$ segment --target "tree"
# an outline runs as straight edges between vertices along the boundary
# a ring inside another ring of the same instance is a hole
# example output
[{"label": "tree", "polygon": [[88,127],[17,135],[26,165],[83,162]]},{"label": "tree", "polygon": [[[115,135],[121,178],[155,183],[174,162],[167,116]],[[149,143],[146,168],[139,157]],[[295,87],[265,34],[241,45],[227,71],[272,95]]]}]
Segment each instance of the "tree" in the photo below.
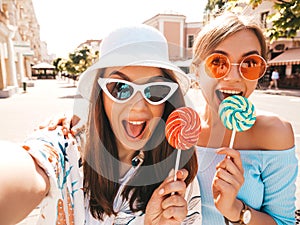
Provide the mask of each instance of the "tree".
[{"label": "tree", "polygon": [[55,59],[54,59],[52,63],[55,67],[56,72],[57,71],[58,71],[62,72],[61,71],[59,67],[59,64],[62,59],[63,58],[57,58]]},{"label": "tree", "polygon": [[274,8],[277,12],[271,15],[270,15],[269,19],[271,20],[272,24],[272,28],[268,29],[268,35],[270,38],[270,40],[275,40],[279,38],[280,37],[292,38],[296,36],[298,31],[300,30],[300,0],[295,0],[287,1],[279,0],[274,4]]},{"label": "tree", "polygon": [[87,46],[83,46],[82,48],[78,49],[76,49],[74,53],[70,53],[69,56],[69,60],[66,65],[67,69],[67,70],[70,74],[74,75],[74,79],[77,79],[78,76],[94,63],[95,56],[94,55],[91,51],[91,49]]},{"label": "tree", "polygon": [[66,73],[68,78],[70,78],[74,80],[74,84],[76,80],[77,80],[81,73],[82,73],[89,67],[93,64],[98,57],[99,53],[98,51],[92,51],[89,46],[83,46],[83,47],[76,49],[73,53],[69,53],[69,58],[67,59],[58,58],[53,61],[53,65],[56,66],[57,69],[64,74]]},{"label": "tree", "polygon": [[[274,0],[274,6],[273,6],[275,13],[268,16],[268,21],[272,23],[271,28],[267,29],[267,35],[271,41],[278,39],[280,37],[291,38],[295,37],[300,29],[300,0]],[[221,11],[226,10],[233,11],[237,5],[241,2],[245,2],[247,1],[235,0],[208,0],[205,10],[210,11],[216,14]],[[251,5],[254,10],[258,5],[262,3],[262,0],[248,0],[249,4]]]},{"label": "tree", "polygon": [[225,1],[223,0],[208,0],[208,2],[205,8],[205,11],[217,12],[216,11],[223,8],[225,4]]}]

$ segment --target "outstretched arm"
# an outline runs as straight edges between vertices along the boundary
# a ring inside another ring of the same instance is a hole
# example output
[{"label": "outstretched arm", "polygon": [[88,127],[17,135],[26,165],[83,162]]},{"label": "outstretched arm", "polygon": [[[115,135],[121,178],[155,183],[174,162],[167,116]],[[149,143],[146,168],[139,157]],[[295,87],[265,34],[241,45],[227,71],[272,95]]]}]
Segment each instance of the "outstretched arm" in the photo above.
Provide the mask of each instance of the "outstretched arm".
[{"label": "outstretched arm", "polygon": [[47,194],[49,187],[49,179],[43,170],[37,165],[32,157],[27,153],[25,149],[16,144],[10,143],[11,142],[0,141],[0,154],[1,152],[0,162],[0,224],[15,224],[23,219],[38,205]]}]

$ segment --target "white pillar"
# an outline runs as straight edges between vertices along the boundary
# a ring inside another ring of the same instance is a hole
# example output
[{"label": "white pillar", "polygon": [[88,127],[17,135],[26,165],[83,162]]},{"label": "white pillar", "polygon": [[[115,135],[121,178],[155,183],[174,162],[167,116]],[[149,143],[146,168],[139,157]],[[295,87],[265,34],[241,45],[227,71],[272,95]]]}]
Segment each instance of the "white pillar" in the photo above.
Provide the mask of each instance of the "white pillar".
[{"label": "white pillar", "polygon": [[0,43],[0,64],[2,79],[2,84],[0,84],[0,90],[3,89],[5,89],[7,86],[7,75],[5,61],[5,49],[4,51],[5,45],[2,43]]},{"label": "white pillar", "polygon": [[8,70],[9,75],[8,84],[10,86],[18,86],[17,79],[16,67],[15,62],[15,54],[12,37],[14,36],[14,32],[11,32],[9,36],[8,37],[7,46],[8,60],[8,64],[9,72]]},{"label": "white pillar", "polygon": [[18,59],[18,71],[19,75],[18,80],[19,78],[19,84],[21,81],[21,83],[23,82],[25,78],[24,67],[24,58],[22,53],[20,52],[17,53]]}]

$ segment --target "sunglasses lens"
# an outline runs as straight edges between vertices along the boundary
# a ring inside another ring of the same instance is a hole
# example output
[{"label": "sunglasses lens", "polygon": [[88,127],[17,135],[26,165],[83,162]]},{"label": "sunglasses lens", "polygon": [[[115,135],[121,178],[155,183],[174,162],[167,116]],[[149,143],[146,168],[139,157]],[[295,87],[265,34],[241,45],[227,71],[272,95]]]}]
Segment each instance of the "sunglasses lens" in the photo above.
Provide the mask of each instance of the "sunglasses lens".
[{"label": "sunglasses lens", "polygon": [[120,82],[111,82],[106,84],[107,89],[112,96],[116,99],[121,100],[125,100],[131,97],[131,96],[133,92],[133,87],[128,84]]},{"label": "sunglasses lens", "polygon": [[249,80],[256,80],[263,76],[266,70],[266,64],[265,60],[261,57],[257,55],[252,55],[245,58],[244,58],[240,65],[240,70],[243,77]]},{"label": "sunglasses lens", "polygon": [[158,102],[164,99],[170,93],[171,89],[171,87],[163,85],[154,85],[154,84],[152,85],[147,87],[144,91],[145,96],[152,102]]},{"label": "sunglasses lens", "polygon": [[213,78],[217,78],[218,79],[223,77],[227,75],[228,72],[230,67],[230,63],[227,57],[221,54],[211,54],[206,60],[205,65],[206,71],[209,76]]},{"label": "sunglasses lens", "polygon": [[152,82],[144,84],[138,84],[132,83],[128,81],[118,79],[102,78],[98,78],[98,82],[105,94],[113,100],[119,103],[124,103],[128,101],[135,93],[140,92],[143,96],[149,103],[154,105],[158,105],[164,102],[175,92],[178,87],[178,84],[170,82]]}]

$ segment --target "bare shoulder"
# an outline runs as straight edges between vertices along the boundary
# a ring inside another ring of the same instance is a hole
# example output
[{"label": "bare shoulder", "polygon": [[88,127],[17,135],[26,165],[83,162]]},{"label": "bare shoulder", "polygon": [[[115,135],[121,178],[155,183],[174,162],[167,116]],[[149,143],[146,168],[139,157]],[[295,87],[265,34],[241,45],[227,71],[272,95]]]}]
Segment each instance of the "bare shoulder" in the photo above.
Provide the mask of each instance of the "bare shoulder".
[{"label": "bare shoulder", "polygon": [[274,114],[264,114],[266,113],[258,115],[255,124],[255,137],[260,140],[260,144],[264,149],[279,150],[285,150],[290,148],[294,146],[294,134],[293,129],[291,123],[284,119]]}]

